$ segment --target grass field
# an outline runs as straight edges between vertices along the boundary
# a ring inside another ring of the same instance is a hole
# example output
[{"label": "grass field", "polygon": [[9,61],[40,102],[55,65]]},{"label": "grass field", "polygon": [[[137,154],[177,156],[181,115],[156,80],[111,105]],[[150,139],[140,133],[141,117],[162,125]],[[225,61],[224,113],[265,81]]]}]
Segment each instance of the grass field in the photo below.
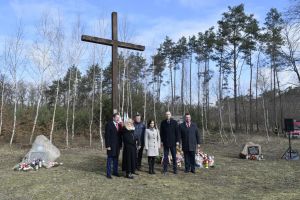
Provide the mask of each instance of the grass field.
[{"label": "grass field", "polygon": [[[199,169],[196,174],[184,174],[182,168],[177,175],[170,174],[164,177],[160,172],[153,176],[146,173],[147,169],[146,157],[143,161],[144,165],[142,171],[133,181],[122,177],[119,178],[115,177],[111,180],[106,179],[105,174],[105,152],[101,152],[97,147],[92,148],[85,147],[65,149],[61,148],[62,156],[58,159],[65,165],[48,170],[42,169],[38,171],[22,172],[13,171],[12,168],[28,150],[28,147],[25,148],[17,145],[12,148],[6,145],[2,145],[0,149],[0,199],[20,199],[24,200],[31,199],[300,199],[300,161],[287,161],[280,159],[281,156],[286,149],[288,142],[286,138],[271,137],[268,144],[262,136],[238,136],[238,144],[231,143],[223,144],[215,140],[211,140],[201,146],[204,151],[215,156],[216,163],[216,167],[211,169]],[[239,160],[238,155],[245,141],[251,141],[256,142],[262,145],[265,160],[260,161]],[[293,140],[293,148],[300,150],[300,140]],[[161,171],[161,166],[156,165],[156,172]]]}]

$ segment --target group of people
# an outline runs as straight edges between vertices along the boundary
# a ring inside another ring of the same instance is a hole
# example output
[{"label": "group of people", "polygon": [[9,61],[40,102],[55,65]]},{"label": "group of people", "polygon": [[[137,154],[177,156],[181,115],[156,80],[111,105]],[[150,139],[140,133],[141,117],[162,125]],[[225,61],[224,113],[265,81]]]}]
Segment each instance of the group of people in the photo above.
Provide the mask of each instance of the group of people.
[{"label": "group of people", "polygon": [[[122,171],[126,173],[127,178],[133,179],[134,175],[138,175],[137,171],[141,170],[142,157],[144,149],[146,150],[148,158],[149,174],[155,174],[154,166],[156,157],[159,156],[159,149],[163,147],[163,174],[166,175],[168,171],[169,158],[169,152],[171,152],[173,169],[173,173],[177,175],[177,170],[176,147],[181,146],[184,153],[185,173],[195,173],[195,168],[196,164],[195,159],[195,153],[197,148],[200,148],[200,138],[197,125],[191,121],[191,115],[188,113],[185,114],[185,119],[183,123],[179,124],[171,117],[171,112],[167,111],[166,114],[166,119],[161,122],[160,129],[158,129],[155,120],[149,120],[146,128],[141,119],[141,117],[138,113],[133,120],[128,118],[123,124],[118,113],[113,114],[113,121],[108,122],[105,128],[105,143],[107,151],[107,170],[106,172],[107,178],[111,179],[112,175],[119,177],[118,168],[118,161],[121,148],[123,148],[122,165]],[[113,163],[113,169],[110,168]]]}]

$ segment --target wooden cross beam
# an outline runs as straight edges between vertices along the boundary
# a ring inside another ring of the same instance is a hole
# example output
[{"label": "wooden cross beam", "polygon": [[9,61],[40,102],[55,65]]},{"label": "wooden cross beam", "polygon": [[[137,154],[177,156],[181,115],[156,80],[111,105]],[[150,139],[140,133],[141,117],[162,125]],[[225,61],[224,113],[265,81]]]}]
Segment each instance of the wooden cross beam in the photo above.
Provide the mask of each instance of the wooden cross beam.
[{"label": "wooden cross beam", "polygon": [[119,91],[118,90],[118,76],[119,78],[118,71],[119,73],[118,66],[118,47],[135,50],[141,51],[145,51],[145,46],[129,43],[118,41],[118,31],[117,14],[116,12],[112,12],[112,39],[107,39],[90,36],[86,35],[82,35],[81,40],[84,41],[99,44],[107,45],[112,47],[112,108],[112,112],[115,113],[117,112],[119,106],[118,95]]}]

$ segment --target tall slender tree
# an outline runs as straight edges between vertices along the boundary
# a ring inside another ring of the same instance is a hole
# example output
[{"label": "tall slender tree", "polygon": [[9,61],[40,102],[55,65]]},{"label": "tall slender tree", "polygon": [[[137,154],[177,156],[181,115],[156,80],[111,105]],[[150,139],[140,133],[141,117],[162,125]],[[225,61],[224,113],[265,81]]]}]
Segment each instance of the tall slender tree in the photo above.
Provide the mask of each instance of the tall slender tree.
[{"label": "tall slender tree", "polygon": [[17,111],[18,93],[17,95],[18,90],[17,86],[18,80],[18,76],[20,72],[21,67],[24,67],[25,61],[25,56],[24,51],[25,47],[24,40],[24,35],[23,26],[21,22],[19,22],[17,26],[17,30],[15,34],[10,40],[5,43],[4,58],[5,62],[12,78],[13,84],[13,102],[14,106],[13,113],[13,122],[12,133],[10,141],[10,145],[11,147],[16,133],[17,117]]},{"label": "tall slender tree", "polygon": [[164,41],[159,49],[159,50],[161,53],[166,59],[167,65],[169,69],[170,81],[170,86],[171,104],[171,109],[174,114],[174,89],[173,91],[174,85],[173,76],[172,72],[173,68],[172,51],[172,50],[174,47],[174,43],[167,35]]},{"label": "tall slender tree", "polygon": [[193,55],[195,51],[196,47],[196,36],[194,35],[190,37],[189,36],[188,45],[188,53],[190,65],[189,68],[189,106],[190,106],[189,108],[191,111],[192,107],[192,79],[193,81],[192,75],[192,71]]},{"label": "tall slender tree", "polygon": [[[282,56],[281,47],[284,43],[283,36],[282,37],[283,24],[283,20],[281,14],[275,8],[271,8],[267,15],[265,19],[265,24],[264,22],[265,28],[264,41],[266,45],[265,48],[265,53],[268,55],[270,62],[272,74],[272,78],[273,82],[272,84],[273,88],[273,122],[274,129],[278,129],[277,109],[276,106],[276,92],[277,94],[276,85],[276,76],[279,70],[280,57]],[[278,90],[281,88],[277,88]]]},{"label": "tall slender tree", "polygon": [[222,32],[226,33],[226,38],[228,42],[228,45],[230,49],[231,58],[233,71],[234,97],[234,115],[235,129],[237,130],[239,126],[238,115],[238,110],[237,97],[238,93],[237,89],[238,89],[237,85],[238,81],[237,76],[238,60],[240,56],[240,50],[242,43],[242,41],[245,36],[245,28],[246,22],[248,18],[245,13],[244,10],[244,6],[245,5],[241,4],[240,5],[231,7],[229,5],[229,11],[224,13],[222,18],[218,23],[218,24],[222,24],[221,28],[226,29]]},{"label": "tall slender tree", "polygon": [[259,29],[257,20],[255,19],[253,15],[249,15],[251,16],[248,16],[248,20],[246,21],[245,30],[246,35],[243,39],[242,42],[241,50],[244,54],[245,59],[247,64],[249,65],[250,71],[249,91],[249,115],[250,133],[254,132],[253,131],[253,123],[252,108],[253,110],[252,102],[253,104],[252,97],[253,69],[253,54],[256,49],[257,39],[258,41],[259,35]]},{"label": "tall slender tree", "polygon": [[185,79],[186,75],[185,70],[185,60],[187,59],[188,53],[187,39],[185,37],[181,37],[176,44],[176,46],[174,47],[176,50],[176,55],[175,55],[182,66],[181,67],[181,98],[180,96],[181,102],[181,114],[184,114],[185,110],[185,99],[184,92],[186,88],[184,82],[185,84]]}]

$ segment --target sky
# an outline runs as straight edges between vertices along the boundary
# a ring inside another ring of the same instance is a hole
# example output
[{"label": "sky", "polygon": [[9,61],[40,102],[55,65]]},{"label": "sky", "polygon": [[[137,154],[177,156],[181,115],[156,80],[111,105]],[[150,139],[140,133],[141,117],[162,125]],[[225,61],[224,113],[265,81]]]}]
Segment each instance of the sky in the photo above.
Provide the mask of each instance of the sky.
[{"label": "sky", "polygon": [[127,19],[130,33],[131,33],[133,42],[144,44],[148,50],[155,50],[163,38],[168,35],[175,40],[184,35],[188,36],[207,29],[211,26],[215,25],[220,18],[222,13],[228,10],[228,6],[233,6],[244,3],[246,12],[254,14],[259,21],[263,20],[268,10],[272,7],[276,7],[279,11],[283,11],[289,4],[289,0],[278,0],[274,1],[266,0],[248,0],[244,1],[236,0],[143,0],[71,0],[58,1],[34,0],[14,0],[10,1],[0,0],[0,11],[1,15],[0,22],[0,36],[3,37],[11,35],[18,20],[21,19],[27,32],[27,38],[34,37],[34,32],[35,26],[40,18],[41,14],[47,10],[60,11],[63,15],[63,19],[70,24],[79,13],[87,27],[90,26],[93,22],[99,18],[104,18],[110,21],[110,13],[114,11],[118,12],[119,20]]},{"label": "sky", "polygon": [[[146,51],[142,54],[148,58],[154,53],[159,45],[167,35],[175,41],[179,38],[183,36],[187,37],[196,34],[200,31],[205,31],[210,27],[216,25],[218,20],[222,18],[222,13],[227,11],[229,6],[234,6],[243,3],[247,14],[254,14],[258,21],[263,22],[267,12],[273,7],[277,8],[280,11],[284,11],[290,4],[290,0],[247,0],[243,1],[237,0],[143,0],[59,0],[12,0],[10,1],[0,0],[0,52],[3,48],[4,40],[14,35],[19,19],[24,27],[24,37],[28,44],[34,40],[36,32],[36,26],[41,16],[46,10],[55,13],[62,13],[65,24],[65,29],[70,32],[72,23],[76,20],[76,16],[80,15],[85,28],[85,34],[94,35],[95,32],[93,28],[96,21],[101,18],[110,26],[110,16],[113,11],[118,12],[119,24],[126,20],[127,27],[129,37],[125,40],[135,43],[145,45]],[[110,28],[107,29],[109,30],[104,37],[110,37]],[[122,39],[121,32],[118,38]],[[246,68],[243,74],[247,74]],[[247,82],[247,77],[243,81]]]}]

